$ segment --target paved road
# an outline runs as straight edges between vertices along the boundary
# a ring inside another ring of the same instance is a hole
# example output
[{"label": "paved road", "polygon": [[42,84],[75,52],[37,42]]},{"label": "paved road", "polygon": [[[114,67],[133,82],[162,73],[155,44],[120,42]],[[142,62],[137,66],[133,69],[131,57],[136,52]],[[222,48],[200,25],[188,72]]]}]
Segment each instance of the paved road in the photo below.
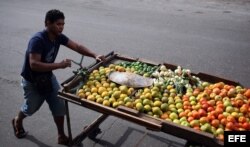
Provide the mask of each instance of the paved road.
[{"label": "paved road", "polygon": [[[15,146],[25,146],[30,147],[37,146],[41,147],[60,146],[56,144],[56,129],[46,103],[37,113],[25,121],[24,126],[30,133],[27,139],[19,140],[14,138],[10,122],[11,118],[15,116],[23,100],[21,87],[19,85],[20,78],[19,74],[22,66],[25,51],[29,38],[36,32],[44,28],[44,16],[46,11],[52,8],[56,8],[61,10],[65,13],[66,19],[65,29],[64,33],[72,39],[80,42],[97,52],[103,54],[112,50],[135,57],[142,57],[159,62],[165,62],[177,64],[191,69],[196,72],[200,71],[235,80],[246,86],[250,87],[250,80],[249,76],[250,72],[250,7],[248,0],[216,0],[160,0],[156,1],[152,0],[128,0],[124,1],[112,0],[107,1],[101,0],[77,0],[73,1],[59,0],[52,1],[48,0],[39,1],[35,0],[0,0],[0,17],[1,21],[0,26],[0,91],[1,95],[0,104],[0,142],[2,147]],[[104,132],[96,137],[102,140],[95,142],[89,139],[83,141],[83,146],[135,146],[146,131],[144,128],[120,119],[109,117],[101,126]],[[182,146],[186,141],[166,134],[147,131],[148,135],[139,143],[139,146]],[[74,135],[79,132],[79,128],[91,122],[98,114],[89,110],[72,105],[70,105]],[[58,56],[57,61],[67,58],[79,60],[81,56],[61,46],[61,50]],[[61,82],[70,76],[72,69],[57,70],[55,73]],[[94,61],[87,57],[84,64],[87,65]]]}]

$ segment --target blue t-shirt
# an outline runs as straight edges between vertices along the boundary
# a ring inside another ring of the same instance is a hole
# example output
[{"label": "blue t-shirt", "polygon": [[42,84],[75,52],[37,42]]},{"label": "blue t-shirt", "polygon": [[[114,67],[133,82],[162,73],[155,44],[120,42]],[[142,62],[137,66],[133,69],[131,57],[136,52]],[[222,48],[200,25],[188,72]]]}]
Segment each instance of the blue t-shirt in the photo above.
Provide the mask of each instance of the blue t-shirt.
[{"label": "blue t-shirt", "polygon": [[48,32],[45,30],[42,31],[37,33],[30,39],[27,50],[26,49],[25,59],[22,70],[21,75],[22,77],[31,82],[33,82],[32,77],[46,73],[52,73],[52,71],[48,72],[40,72],[32,71],[31,66],[30,68],[29,54],[32,53],[41,54],[41,62],[48,63],[54,63],[55,60],[59,50],[60,45],[67,45],[69,39],[63,34],[59,35],[55,40],[56,41],[51,41],[48,37]]}]

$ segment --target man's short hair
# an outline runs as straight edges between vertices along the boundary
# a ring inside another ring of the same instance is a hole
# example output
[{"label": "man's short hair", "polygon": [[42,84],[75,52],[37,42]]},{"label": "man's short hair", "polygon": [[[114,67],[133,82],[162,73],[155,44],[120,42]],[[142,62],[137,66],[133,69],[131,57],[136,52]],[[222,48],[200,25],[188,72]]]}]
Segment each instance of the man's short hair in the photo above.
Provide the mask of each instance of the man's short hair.
[{"label": "man's short hair", "polygon": [[46,14],[45,19],[45,26],[47,21],[48,21],[52,23],[53,23],[59,19],[65,19],[65,17],[63,13],[64,12],[60,12],[62,11],[55,9],[51,9],[53,10],[49,10]]}]

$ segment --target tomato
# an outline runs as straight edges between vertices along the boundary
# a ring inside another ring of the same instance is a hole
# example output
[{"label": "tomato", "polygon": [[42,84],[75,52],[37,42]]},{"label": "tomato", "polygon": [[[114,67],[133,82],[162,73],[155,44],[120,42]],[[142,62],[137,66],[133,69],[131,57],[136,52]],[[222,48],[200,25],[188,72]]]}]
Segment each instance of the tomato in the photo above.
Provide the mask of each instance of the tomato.
[{"label": "tomato", "polygon": [[233,86],[227,85],[225,85],[224,88],[225,89],[228,91],[232,88],[233,88]]},{"label": "tomato", "polygon": [[192,113],[193,118],[196,119],[200,117],[199,112],[198,112],[195,110],[193,110]]},{"label": "tomato", "polygon": [[183,108],[185,110],[189,109],[189,105],[184,105]]},{"label": "tomato", "polygon": [[233,122],[229,122],[226,124],[226,128],[232,130],[234,130],[234,123]]},{"label": "tomato", "polygon": [[207,117],[209,121],[210,122],[215,119],[215,116],[210,114],[209,113]]},{"label": "tomato", "polygon": [[238,122],[243,123],[245,123],[247,121],[246,118],[247,117],[241,116],[238,118]]},{"label": "tomato", "polygon": [[214,106],[215,104],[215,100],[209,100],[208,103],[210,106]]},{"label": "tomato", "polygon": [[206,89],[205,88],[204,93],[207,93],[209,96],[212,92],[212,90],[210,89]]},{"label": "tomato", "polygon": [[187,118],[188,122],[190,122],[195,119],[191,116],[189,118],[188,116],[188,120]]},{"label": "tomato", "polygon": [[[222,104],[224,103],[222,101],[218,101],[217,100],[216,105]],[[224,106],[225,105],[223,105],[223,106]]]},{"label": "tomato", "polygon": [[221,121],[224,117],[225,118],[223,114],[219,114],[217,118]]},{"label": "tomato", "polygon": [[210,112],[214,110],[214,108],[210,106],[210,107],[207,108],[207,111]]},{"label": "tomato", "polygon": [[238,107],[238,105],[236,101],[234,100],[231,101],[232,106],[237,107]]},{"label": "tomato", "polygon": [[198,90],[194,90],[193,93],[194,96],[199,96],[197,95],[201,92]]},{"label": "tomato", "polygon": [[190,109],[186,109],[183,111],[187,114],[192,111]]},{"label": "tomato", "polygon": [[202,109],[207,110],[209,106],[207,103],[205,103],[201,105]]},{"label": "tomato", "polygon": [[217,104],[216,103],[216,108],[221,108],[223,110],[224,109],[224,105],[221,103]]},{"label": "tomato", "polygon": [[214,110],[209,113],[215,117],[219,116],[218,115],[218,113]]},{"label": "tomato", "polygon": [[230,115],[228,116],[227,117],[227,121],[230,122],[235,123],[236,121],[234,117]]},{"label": "tomato", "polygon": [[212,119],[211,125],[215,127],[216,128],[219,126],[220,122],[219,120],[215,119],[213,121]]},{"label": "tomato", "polygon": [[184,101],[188,101],[189,99],[190,98],[186,95],[183,95],[182,100]]},{"label": "tomato", "polygon": [[225,84],[222,82],[218,82],[220,83],[215,83],[213,87],[216,88],[220,89],[224,88]]},{"label": "tomato", "polygon": [[179,115],[180,118],[186,116],[186,113],[185,112],[181,112]]},{"label": "tomato", "polygon": [[190,102],[188,101],[184,101],[183,104],[183,106],[189,106],[190,104]]},{"label": "tomato", "polygon": [[247,122],[246,122],[242,124],[242,127],[246,130],[250,130],[250,124]]},{"label": "tomato", "polygon": [[203,124],[210,122],[209,121],[207,117],[201,117],[200,119],[200,123]]},{"label": "tomato", "polygon": [[217,95],[221,94],[219,93],[221,92],[219,88],[214,88],[212,92],[216,94]]},{"label": "tomato", "polygon": [[237,106],[240,107],[244,104],[244,101],[240,99],[238,99],[237,101],[236,99]]},{"label": "tomato", "polygon": [[200,131],[200,127],[198,126],[194,126],[193,129]]},{"label": "tomato", "polygon": [[222,118],[220,121],[221,124],[225,126],[226,126],[227,122],[227,119],[226,118]]},{"label": "tomato", "polygon": [[240,107],[240,112],[243,113],[247,113],[248,111],[248,106],[244,104]]},{"label": "tomato", "polygon": [[220,94],[219,94],[222,98],[227,96],[227,92],[220,92]]},{"label": "tomato", "polygon": [[205,116],[207,115],[206,111],[203,109],[199,109],[198,112],[200,116],[200,117]]},{"label": "tomato", "polygon": [[161,115],[161,119],[167,119],[168,118],[168,114],[166,113],[164,113]]},{"label": "tomato", "polygon": [[223,108],[217,107],[215,110],[218,115],[223,113]]},{"label": "tomato", "polygon": [[244,94],[246,97],[250,98],[250,89],[247,89]]}]

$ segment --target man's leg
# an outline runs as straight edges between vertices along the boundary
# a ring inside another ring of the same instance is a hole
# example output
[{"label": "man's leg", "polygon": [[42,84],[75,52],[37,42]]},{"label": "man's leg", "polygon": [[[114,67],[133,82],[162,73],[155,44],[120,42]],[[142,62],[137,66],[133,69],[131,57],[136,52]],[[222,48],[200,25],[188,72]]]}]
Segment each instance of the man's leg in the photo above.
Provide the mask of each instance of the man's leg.
[{"label": "man's leg", "polygon": [[55,123],[57,128],[58,134],[58,143],[61,144],[67,145],[69,143],[69,139],[68,138],[65,134],[64,129],[64,116],[66,111],[64,101],[60,99],[57,97],[58,93],[58,90],[60,87],[54,75],[52,77],[53,90],[54,89],[52,93],[51,93],[46,97],[46,101],[48,104],[53,116],[54,120]]},{"label": "man's leg", "polygon": [[27,117],[26,116],[22,111],[19,111],[18,115],[14,118],[15,126],[17,130],[17,131],[23,128],[23,119]]},{"label": "man's leg", "polygon": [[64,116],[53,116],[55,123],[57,127],[58,135],[58,143],[61,144],[68,144],[68,140],[69,141],[67,136],[65,135],[64,130]]},{"label": "man's leg", "polygon": [[[35,87],[32,83],[29,82],[24,79],[22,79],[21,84],[22,88],[23,86],[24,96],[24,102],[21,108],[21,112],[20,110],[17,115],[14,119],[12,123],[16,130],[15,135],[19,138],[17,134],[21,131],[23,132],[24,131],[23,126],[23,119],[27,117],[25,116],[29,116],[33,114],[40,108],[43,103],[45,99],[38,93]],[[21,138],[25,136],[20,137]]]}]

